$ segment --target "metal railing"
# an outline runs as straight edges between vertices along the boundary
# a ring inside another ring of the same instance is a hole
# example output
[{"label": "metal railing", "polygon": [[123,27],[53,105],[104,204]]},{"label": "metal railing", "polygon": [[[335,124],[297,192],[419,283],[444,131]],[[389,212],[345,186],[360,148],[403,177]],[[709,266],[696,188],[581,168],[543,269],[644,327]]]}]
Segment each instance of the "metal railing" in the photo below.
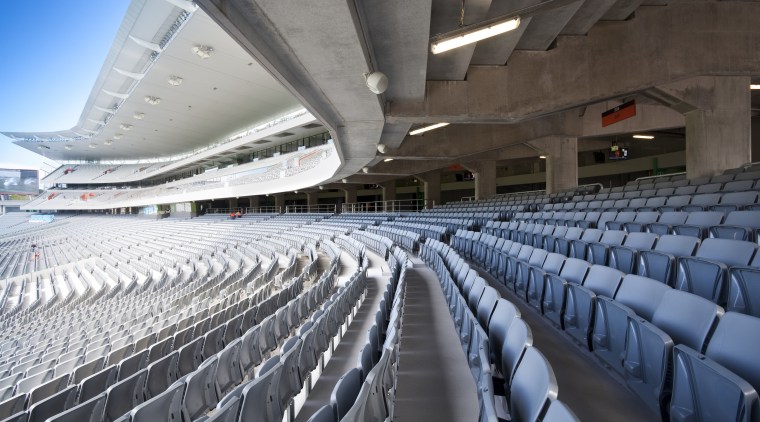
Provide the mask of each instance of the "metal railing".
[{"label": "metal railing", "polygon": [[336,204],[317,204],[315,205],[288,205],[285,209],[285,213],[332,213],[332,214],[336,213]]},{"label": "metal railing", "polygon": [[384,212],[415,212],[431,208],[435,205],[433,200],[413,199],[407,200],[380,201],[368,202],[348,203],[342,204],[341,213],[361,213]]},{"label": "metal railing", "polygon": [[648,180],[660,178],[665,177],[670,177],[678,175],[686,175],[686,172],[676,172],[678,173],[659,174],[661,175],[648,176],[636,178],[635,181]]}]

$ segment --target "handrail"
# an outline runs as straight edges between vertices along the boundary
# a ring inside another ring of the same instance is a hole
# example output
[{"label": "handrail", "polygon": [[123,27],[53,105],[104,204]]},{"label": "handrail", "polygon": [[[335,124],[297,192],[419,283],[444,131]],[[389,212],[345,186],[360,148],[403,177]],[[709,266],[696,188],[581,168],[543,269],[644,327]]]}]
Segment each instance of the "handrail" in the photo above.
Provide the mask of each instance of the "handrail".
[{"label": "handrail", "polygon": [[327,213],[336,214],[336,204],[317,204],[315,205],[288,205],[285,209],[285,213]]},{"label": "handrail", "polygon": [[659,175],[649,176],[640,177],[635,179],[635,181],[646,180],[654,179],[664,177],[669,177],[677,175],[686,175],[686,172],[679,172],[675,173],[671,173]]},{"label": "handrail", "polygon": [[363,213],[400,212],[417,212],[422,210],[431,208],[435,205],[434,201],[427,199],[409,199],[407,200],[400,200],[378,201],[350,203],[343,203],[341,209],[341,213]]}]

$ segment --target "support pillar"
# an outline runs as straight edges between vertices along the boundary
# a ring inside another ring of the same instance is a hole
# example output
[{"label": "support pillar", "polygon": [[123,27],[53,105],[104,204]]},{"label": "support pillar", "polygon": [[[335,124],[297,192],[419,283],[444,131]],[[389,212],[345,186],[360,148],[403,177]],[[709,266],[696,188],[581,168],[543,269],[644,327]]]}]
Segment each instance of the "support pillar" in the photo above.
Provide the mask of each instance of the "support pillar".
[{"label": "support pillar", "polygon": [[249,207],[255,209],[256,209],[260,207],[260,197],[258,196],[253,196],[249,197]]},{"label": "support pillar", "polygon": [[356,203],[357,201],[357,189],[355,185],[351,185],[351,186],[341,189],[344,191],[344,203]]},{"label": "support pillar", "polygon": [[232,209],[238,207],[238,198],[229,198],[228,201],[228,208]]},{"label": "support pillar", "polygon": [[483,160],[481,161],[462,164],[465,168],[472,172],[475,178],[475,199],[478,200],[484,199],[496,195],[496,162],[492,160]]},{"label": "support pillar", "polygon": [[546,156],[546,192],[550,194],[564,191],[578,187],[578,158],[577,137],[569,136],[552,136],[533,140],[527,143],[537,149],[537,154],[541,154]]},{"label": "support pillar", "polygon": [[318,205],[318,192],[307,192],[306,194],[307,200],[307,204],[309,207]]},{"label": "support pillar", "polygon": [[285,195],[282,193],[274,195],[275,199],[275,207],[279,208],[279,212],[284,213],[285,211]]},{"label": "support pillar", "polygon": [[441,205],[441,189],[440,174],[437,170],[432,172],[425,173],[414,176],[423,182],[424,188],[424,200],[431,202],[425,205],[431,207],[435,205]]}]

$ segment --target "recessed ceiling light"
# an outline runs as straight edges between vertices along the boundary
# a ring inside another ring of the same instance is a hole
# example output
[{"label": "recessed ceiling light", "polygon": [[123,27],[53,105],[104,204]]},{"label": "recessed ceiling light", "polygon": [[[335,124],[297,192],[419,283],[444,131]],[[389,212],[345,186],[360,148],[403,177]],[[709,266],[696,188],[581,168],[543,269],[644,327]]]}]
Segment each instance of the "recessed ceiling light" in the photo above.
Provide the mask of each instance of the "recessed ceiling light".
[{"label": "recessed ceiling light", "polygon": [[140,120],[144,119],[145,115],[145,113],[139,112],[135,112],[133,116],[135,119]]},{"label": "recessed ceiling light", "polygon": [[118,133],[113,135],[113,139],[116,139],[117,140],[122,138],[123,136],[123,134]]},{"label": "recessed ceiling light", "polygon": [[161,102],[161,98],[152,96],[146,96],[144,99],[146,103],[147,103],[151,105],[157,105]]},{"label": "recessed ceiling light", "polygon": [[63,147],[67,150],[71,150],[72,148],[72,146],[70,145],[66,145]]},{"label": "recessed ceiling light", "polygon": [[383,162],[390,162],[394,160],[393,158],[388,158],[383,160],[385,161]]},{"label": "recessed ceiling light", "polygon": [[409,134],[412,135],[418,135],[428,131],[447,126],[450,123],[441,122],[443,123],[438,123],[431,125],[419,128],[410,132]]},{"label": "recessed ceiling light", "polygon": [[97,147],[97,144],[93,143],[90,143],[88,146],[89,148],[94,149]]},{"label": "recessed ceiling light", "polygon": [[760,90],[760,84],[751,84],[750,87],[751,90]]},{"label": "recessed ceiling light", "polygon": [[183,78],[175,75],[170,75],[168,79],[168,83],[173,86],[178,86],[182,84],[183,82]]},{"label": "recessed ceiling light", "polygon": [[541,159],[545,159],[548,158],[544,155],[540,155],[539,158]]},{"label": "recessed ceiling light", "polygon": [[654,139],[654,136],[650,135],[635,134],[635,135],[631,136],[636,139],[640,139],[649,140]]},{"label": "recessed ceiling light", "polygon": [[103,143],[106,145],[112,145],[113,143],[113,141],[111,140],[107,140]]},{"label": "recessed ceiling light", "polygon": [[125,123],[121,123],[123,124],[120,124],[120,128],[123,130],[127,131],[132,130],[133,126],[133,125]]},{"label": "recessed ceiling light", "polygon": [[199,45],[192,47],[192,52],[202,59],[207,59],[210,57],[214,50],[211,46]]}]

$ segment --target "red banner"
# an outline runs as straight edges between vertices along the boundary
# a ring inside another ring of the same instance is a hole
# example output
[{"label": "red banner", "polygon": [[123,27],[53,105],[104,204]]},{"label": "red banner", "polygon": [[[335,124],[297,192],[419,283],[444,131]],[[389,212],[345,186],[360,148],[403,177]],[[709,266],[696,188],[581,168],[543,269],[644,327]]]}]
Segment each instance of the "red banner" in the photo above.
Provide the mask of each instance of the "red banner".
[{"label": "red banner", "polygon": [[602,113],[602,127],[605,127],[623,120],[636,116],[636,111],[635,100],[632,100],[606,111]]}]

